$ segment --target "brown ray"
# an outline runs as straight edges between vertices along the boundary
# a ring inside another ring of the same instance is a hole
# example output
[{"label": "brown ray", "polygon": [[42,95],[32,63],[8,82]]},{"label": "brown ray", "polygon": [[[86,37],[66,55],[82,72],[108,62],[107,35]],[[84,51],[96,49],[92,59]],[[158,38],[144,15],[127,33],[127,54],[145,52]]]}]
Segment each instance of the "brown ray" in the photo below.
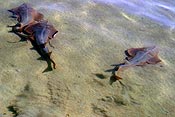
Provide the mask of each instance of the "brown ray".
[{"label": "brown ray", "polygon": [[116,72],[115,70],[114,76],[115,76],[117,80],[122,79],[119,74],[124,70],[130,67],[139,66],[144,66],[148,64],[156,64],[162,61],[160,59],[158,56],[158,52],[159,54],[158,48],[156,46],[152,46],[152,47],[135,48],[131,48],[126,50],[125,53],[127,57],[126,56],[126,60],[125,63],[119,66],[117,70]]}]

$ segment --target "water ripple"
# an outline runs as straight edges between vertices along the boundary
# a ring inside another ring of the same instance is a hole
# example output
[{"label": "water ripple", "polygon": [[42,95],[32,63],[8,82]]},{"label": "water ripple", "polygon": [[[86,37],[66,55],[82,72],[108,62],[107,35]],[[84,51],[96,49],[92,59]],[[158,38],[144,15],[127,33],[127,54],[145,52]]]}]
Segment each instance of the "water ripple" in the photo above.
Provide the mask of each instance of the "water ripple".
[{"label": "water ripple", "polygon": [[164,26],[168,26],[169,27],[174,28],[175,24],[175,1],[173,0],[167,0],[166,2],[162,0],[148,0],[144,1],[140,0],[92,0],[95,2],[101,3],[105,4],[114,5],[118,7],[131,14],[137,15],[139,16],[143,16],[147,17],[160,24]]},{"label": "water ripple", "polygon": [[40,3],[37,7],[37,9],[45,9],[55,12],[55,11],[59,12],[63,12],[67,11],[70,6],[67,4],[59,2],[55,3]]}]

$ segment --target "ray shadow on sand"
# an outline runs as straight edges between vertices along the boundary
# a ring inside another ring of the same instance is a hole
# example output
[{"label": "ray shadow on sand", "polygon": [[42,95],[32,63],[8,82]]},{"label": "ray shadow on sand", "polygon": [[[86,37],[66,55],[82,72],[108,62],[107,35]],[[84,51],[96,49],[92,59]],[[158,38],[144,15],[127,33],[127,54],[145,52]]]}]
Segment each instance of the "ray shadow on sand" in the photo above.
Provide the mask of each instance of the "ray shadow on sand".
[{"label": "ray shadow on sand", "polygon": [[[110,65],[114,67],[113,69],[108,69],[104,71],[107,72],[111,72],[112,74],[109,80],[109,84],[111,85],[115,82],[118,81],[121,85],[125,87],[125,86],[121,81],[116,79],[115,74],[115,73],[119,68],[120,66],[126,64],[124,63],[119,63],[121,64],[116,64]],[[102,80],[107,78],[107,76],[106,76],[101,73],[93,73],[93,76],[94,74],[97,78]]]},{"label": "ray shadow on sand", "polygon": [[[30,40],[31,43],[33,47],[32,46],[31,50],[36,50],[37,52],[41,57],[40,57],[36,60],[43,60],[47,62],[47,68],[41,73],[52,71],[53,70],[50,59],[48,58],[50,58],[48,54],[44,54],[42,53],[40,48],[37,44],[36,41],[32,40]],[[13,31],[8,31],[9,33],[13,33],[17,35],[18,37],[19,35],[20,40],[17,42],[27,42],[28,39],[29,41],[28,36],[18,33],[17,32],[12,30]],[[7,41],[10,43],[18,43],[16,42],[11,42]]]},{"label": "ray shadow on sand", "polygon": [[106,79],[106,76],[100,73],[93,73],[97,78],[102,79]]},{"label": "ray shadow on sand", "polygon": [[16,105],[12,105],[7,107],[8,111],[12,112],[13,116],[11,117],[17,117],[19,115],[18,110],[15,106]]}]

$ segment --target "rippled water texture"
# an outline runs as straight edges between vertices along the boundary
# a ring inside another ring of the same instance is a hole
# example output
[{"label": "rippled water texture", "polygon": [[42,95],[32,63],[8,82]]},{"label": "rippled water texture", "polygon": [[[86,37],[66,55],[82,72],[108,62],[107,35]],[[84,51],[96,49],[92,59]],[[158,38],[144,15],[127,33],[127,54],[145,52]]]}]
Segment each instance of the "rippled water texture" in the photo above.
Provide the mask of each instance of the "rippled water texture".
[{"label": "rippled water texture", "polygon": [[[175,0],[41,0],[5,0],[0,0],[0,53],[0,117],[11,117],[15,116],[20,117],[174,117],[175,113],[175,63],[175,45],[175,30],[173,30],[175,26]],[[51,57],[53,58],[57,65],[57,69],[49,72],[43,72],[47,67],[47,62],[40,59],[40,55],[33,49],[30,42],[17,42],[21,39],[16,35],[7,31],[11,30],[5,26],[9,25],[13,25],[17,22],[9,18],[10,13],[6,10],[18,6],[24,2],[28,2],[34,8],[43,14],[45,19],[52,23],[59,32],[51,42],[54,47],[47,46],[52,53]],[[127,49],[155,45],[159,50],[159,57],[162,61],[161,63],[154,65],[149,64],[143,67],[138,66],[129,68],[121,72],[122,83],[115,82],[111,85],[112,80],[110,79],[115,65],[123,63],[125,56],[124,51]]]},{"label": "rippled water texture", "polygon": [[173,28],[174,28],[175,24],[175,1],[171,0],[166,0],[168,1],[162,0],[94,0],[94,1],[103,3],[108,4],[116,5],[116,6],[121,8],[125,11],[129,13],[141,16],[145,16],[149,18],[150,18],[156,22],[160,23],[159,24]]}]

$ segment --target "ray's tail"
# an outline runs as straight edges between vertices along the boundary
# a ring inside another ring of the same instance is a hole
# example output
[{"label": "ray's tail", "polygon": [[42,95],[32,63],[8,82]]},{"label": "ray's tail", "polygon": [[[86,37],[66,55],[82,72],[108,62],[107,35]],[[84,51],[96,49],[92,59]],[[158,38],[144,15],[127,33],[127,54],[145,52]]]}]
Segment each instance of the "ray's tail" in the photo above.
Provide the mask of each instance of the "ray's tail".
[{"label": "ray's tail", "polygon": [[116,75],[114,76],[117,80],[121,80],[122,78]]},{"label": "ray's tail", "polygon": [[117,75],[113,74],[111,77],[111,79],[119,80],[123,79]]},{"label": "ray's tail", "polygon": [[115,77],[116,80],[121,80],[122,78],[121,79],[120,74],[125,68],[124,66],[123,68],[124,64],[122,67],[122,65],[118,67],[118,69],[114,72],[113,77]]}]

